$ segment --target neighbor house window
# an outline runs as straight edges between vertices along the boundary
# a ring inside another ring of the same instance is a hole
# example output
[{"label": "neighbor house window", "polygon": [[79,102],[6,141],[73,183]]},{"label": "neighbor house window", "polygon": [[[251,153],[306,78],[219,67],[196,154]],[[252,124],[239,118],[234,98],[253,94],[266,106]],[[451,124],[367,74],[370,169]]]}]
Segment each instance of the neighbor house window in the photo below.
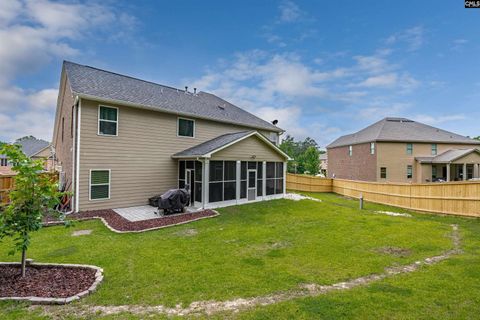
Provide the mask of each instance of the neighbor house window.
[{"label": "neighbor house window", "polygon": [[349,146],[348,149],[349,156],[352,156],[353,152],[353,147],[351,146]]},{"label": "neighbor house window", "polygon": [[118,135],[118,108],[113,107],[99,106],[99,115],[98,134],[101,135],[115,136]]},{"label": "neighbor house window", "polygon": [[413,169],[412,165],[407,165],[407,179],[411,179],[413,176]]},{"label": "neighbor house window", "polygon": [[371,142],[373,143],[370,143],[370,154],[373,154],[371,155],[375,154],[375,143]]},{"label": "neighbor house window", "polygon": [[194,137],[195,127],[195,121],[190,119],[178,118],[178,136],[187,137]]},{"label": "neighbor house window", "polygon": [[8,163],[7,159],[0,159],[0,166],[7,166],[7,161]]},{"label": "neighbor house window", "polygon": [[381,167],[380,170],[380,178],[382,179],[386,179],[387,177],[387,168],[385,167]]},{"label": "neighbor house window", "polygon": [[431,154],[433,155],[437,155],[437,144],[432,144],[431,147]]},{"label": "neighbor house window", "polygon": [[406,151],[407,155],[412,155],[413,153],[413,144],[411,143],[407,143],[406,147]]},{"label": "neighbor house window", "polygon": [[110,199],[110,170],[90,170],[90,200]]},{"label": "neighbor house window", "polygon": [[432,166],[432,180],[436,179],[437,177],[437,168],[436,166]]}]

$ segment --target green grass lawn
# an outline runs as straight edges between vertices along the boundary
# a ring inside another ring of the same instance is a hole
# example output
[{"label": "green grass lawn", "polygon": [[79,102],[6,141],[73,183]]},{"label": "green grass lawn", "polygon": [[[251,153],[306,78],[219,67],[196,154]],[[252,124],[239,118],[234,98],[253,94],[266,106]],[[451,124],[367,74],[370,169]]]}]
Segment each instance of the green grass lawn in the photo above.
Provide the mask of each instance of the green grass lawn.
[{"label": "green grass lawn", "polygon": [[[324,202],[279,200],[219,209],[221,216],[184,225],[138,234],[116,234],[110,231],[99,221],[77,222],[73,228],[55,227],[46,228],[34,235],[28,256],[40,262],[79,263],[96,265],[105,269],[105,279],[96,293],[82,300],[76,305],[163,305],[172,307],[178,304],[185,306],[194,301],[211,300],[223,301],[241,297],[252,297],[294,289],[305,283],[329,284],[373,273],[380,273],[388,266],[410,263],[423,258],[436,255],[452,247],[450,224],[457,223],[460,227],[464,253],[433,266],[424,267],[417,272],[401,275],[349,291],[332,293],[314,298],[303,298],[233,314],[218,314],[218,318],[230,317],[244,319],[287,319],[390,318],[394,319],[417,318],[470,318],[478,316],[480,309],[480,227],[479,220],[463,218],[416,214],[411,218],[374,214],[372,210],[409,211],[375,204],[367,203],[364,211],[358,210],[358,202],[330,194],[310,194]],[[8,303],[0,303],[0,319],[41,318],[40,311],[27,309],[26,304]],[[19,258],[7,255],[9,243],[0,243],[0,261],[11,261]],[[75,304],[67,309],[57,308],[62,318],[74,317]],[[397,255],[381,252],[386,247],[404,248],[405,254]],[[92,235],[71,237],[73,230],[92,229]],[[128,319],[137,317],[125,314],[105,317],[111,319]]]}]

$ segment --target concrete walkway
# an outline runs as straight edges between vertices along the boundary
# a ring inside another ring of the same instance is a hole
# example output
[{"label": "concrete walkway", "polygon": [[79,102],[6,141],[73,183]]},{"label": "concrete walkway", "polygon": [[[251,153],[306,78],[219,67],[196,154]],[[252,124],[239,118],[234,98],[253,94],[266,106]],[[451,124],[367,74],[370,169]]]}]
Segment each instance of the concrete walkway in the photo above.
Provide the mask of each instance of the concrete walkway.
[{"label": "concrete walkway", "polygon": [[[163,217],[158,212],[158,208],[148,205],[143,205],[145,206],[140,206],[123,208],[113,209],[114,213],[115,212],[124,218],[130,221],[134,222],[152,219],[159,218]],[[190,213],[198,211],[200,209],[193,207],[188,207],[186,211]]]}]

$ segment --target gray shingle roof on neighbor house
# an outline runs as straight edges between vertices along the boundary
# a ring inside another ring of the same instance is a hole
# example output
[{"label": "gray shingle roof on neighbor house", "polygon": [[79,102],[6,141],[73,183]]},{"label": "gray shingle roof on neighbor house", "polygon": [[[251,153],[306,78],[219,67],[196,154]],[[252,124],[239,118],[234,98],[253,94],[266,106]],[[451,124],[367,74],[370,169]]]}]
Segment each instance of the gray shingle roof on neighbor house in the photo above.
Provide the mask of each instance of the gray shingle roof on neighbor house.
[{"label": "gray shingle roof on neighbor house", "polygon": [[454,161],[463,157],[473,152],[476,152],[480,154],[480,150],[475,148],[471,148],[467,149],[454,149],[448,150],[436,156],[428,157],[416,157],[415,159],[422,163],[448,163]]},{"label": "gray shingle roof on neighbor house", "polygon": [[387,117],[355,133],[343,136],[337,139],[326,147],[331,148],[357,144],[377,141],[392,142],[414,142],[437,143],[473,144],[480,144],[480,141],[469,138],[461,135],[437,128],[418,122],[404,118],[393,118]]},{"label": "gray shingle roof on neighbor house", "polygon": [[256,131],[243,131],[241,132],[231,133],[222,135],[210,140],[185,150],[177,153],[173,155],[174,158],[179,157],[200,157],[218,149],[248,135]]},{"label": "gray shingle roof on neighbor house", "polygon": [[243,125],[255,128],[282,132],[282,129],[212,94],[201,91],[195,94],[182,90],[99,69],[92,67],[64,61],[64,68],[74,94],[83,95],[87,97],[117,101],[147,107],[154,110],[207,119]]},{"label": "gray shingle roof on neighbor house", "polygon": [[23,152],[29,157],[33,156],[34,155],[40,151],[46,148],[50,143],[46,141],[41,139],[37,139],[32,137],[33,138],[26,138],[22,140],[18,140],[14,142],[17,144],[21,146]]}]

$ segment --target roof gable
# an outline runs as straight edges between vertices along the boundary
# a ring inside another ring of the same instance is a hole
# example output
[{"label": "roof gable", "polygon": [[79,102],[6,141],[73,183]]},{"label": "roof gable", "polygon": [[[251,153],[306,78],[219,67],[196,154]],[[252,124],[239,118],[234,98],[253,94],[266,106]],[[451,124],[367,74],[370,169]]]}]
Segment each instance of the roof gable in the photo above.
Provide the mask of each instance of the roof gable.
[{"label": "roof gable", "polygon": [[265,143],[267,147],[271,148],[279,154],[286,159],[290,159],[288,155],[286,154],[261,134],[256,131],[244,131],[240,132],[232,133],[222,135],[213,139],[209,140],[198,145],[177,153],[172,156],[172,158],[197,158],[195,157],[210,158],[214,154],[231,146],[250,137],[255,136]]},{"label": "roof gable", "polygon": [[30,138],[26,138],[19,140],[15,141],[15,144],[20,145],[23,152],[24,153],[29,157],[31,157],[48,147],[50,143],[46,141],[41,139],[37,139],[33,137],[28,137]]},{"label": "roof gable", "polygon": [[355,133],[343,136],[339,138],[326,147],[330,148],[376,141],[407,142],[443,143],[468,144],[480,144],[480,141],[476,140],[454,133],[418,122],[404,118],[385,118]]},{"label": "roof gable", "polygon": [[142,106],[154,110],[187,116],[243,125],[248,127],[279,132],[284,130],[210,93],[202,92],[194,94],[190,92],[127,76],[87,66],[65,61],[64,66],[72,91],[81,97],[128,104],[134,106]]}]

